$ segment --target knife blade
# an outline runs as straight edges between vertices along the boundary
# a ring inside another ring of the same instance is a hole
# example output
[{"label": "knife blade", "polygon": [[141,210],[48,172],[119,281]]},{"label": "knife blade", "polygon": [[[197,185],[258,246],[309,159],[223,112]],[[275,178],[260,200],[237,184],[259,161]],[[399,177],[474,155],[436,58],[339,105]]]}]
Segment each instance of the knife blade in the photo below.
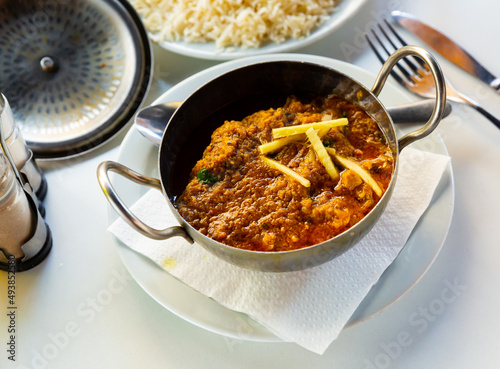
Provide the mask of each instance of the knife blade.
[{"label": "knife blade", "polygon": [[422,22],[410,14],[394,10],[391,14],[394,20],[401,26],[416,36],[446,59],[486,83],[497,92],[500,93],[500,78],[496,77],[491,73],[482,65],[469,53],[450,38],[431,26]]}]

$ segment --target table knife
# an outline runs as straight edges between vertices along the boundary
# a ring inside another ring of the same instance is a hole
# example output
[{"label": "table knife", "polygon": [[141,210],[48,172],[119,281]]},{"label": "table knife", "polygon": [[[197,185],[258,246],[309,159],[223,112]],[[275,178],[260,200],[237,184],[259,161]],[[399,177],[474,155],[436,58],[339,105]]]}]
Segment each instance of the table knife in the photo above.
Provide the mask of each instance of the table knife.
[{"label": "table knife", "polygon": [[454,64],[483,81],[491,87],[500,94],[500,78],[496,77],[491,73],[466,51],[454,41],[436,29],[420,21],[412,15],[398,11],[393,11],[391,14],[394,20],[401,26],[416,36],[442,56]]}]

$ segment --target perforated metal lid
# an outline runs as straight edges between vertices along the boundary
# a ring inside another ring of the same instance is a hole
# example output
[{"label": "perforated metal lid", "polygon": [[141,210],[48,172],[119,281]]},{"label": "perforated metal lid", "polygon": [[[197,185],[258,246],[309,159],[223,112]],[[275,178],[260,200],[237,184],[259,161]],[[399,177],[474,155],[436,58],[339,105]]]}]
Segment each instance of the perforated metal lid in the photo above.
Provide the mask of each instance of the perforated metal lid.
[{"label": "perforated metal lid", "polygon": [[124,0],[26,0],[20,1],[0,0],[0,89],[9,100],[17,123],[26,142],[38,158],[54,158],[78,155],[103,143],[117,133],[131,118],[141,103],[148,89],[151,77],[152,53],[145,29],[134,9]]}]

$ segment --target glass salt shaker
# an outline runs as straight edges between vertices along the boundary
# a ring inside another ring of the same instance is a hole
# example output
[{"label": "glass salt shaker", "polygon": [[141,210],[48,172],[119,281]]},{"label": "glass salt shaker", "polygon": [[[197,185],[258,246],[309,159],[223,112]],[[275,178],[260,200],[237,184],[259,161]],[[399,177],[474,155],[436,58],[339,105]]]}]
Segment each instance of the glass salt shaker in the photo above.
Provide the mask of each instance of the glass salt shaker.
[{"label": "glass salt shaker", "polygon": [[47,191],[47,182],[42,172],[39,168],[34,159],[31,150],[28,149],[17,125],[15,121],[8,101],[4,95],[0,92],[0,122],[2,126],[4,138],[17,169],[25,174],[29,183],[33,189],[39,201],[43,201]]},{"label": "glass salt shaker", "polygon": [[6,142],[3,126],[11,127],[5,118],[9,116],[5,111],[5,105],[0,102],[0,269],[20,271],[27,270],[39,264],[48,254],[52,245],[52,239],[50,230],[40,214],[38,200],[30,183],[20,173],[12,154],[16,154],[16,158],[22,158],[23,151],[18,148],[16,140],[10,141],[10,145]]},{"label": "glass salt shaker", "polygon": [[[23,190],[15,177],[14,173],[2,152],[0,152],[0,248],[3,252],[6,258],[12,256],[17,259],[22,258],[24,254],[21,249],[21,245],[28,241],[32,234],[33,220],[28,199],[25,195]],[[5,257],[3,261],[0,257],[0,261],[6,262]]]}]

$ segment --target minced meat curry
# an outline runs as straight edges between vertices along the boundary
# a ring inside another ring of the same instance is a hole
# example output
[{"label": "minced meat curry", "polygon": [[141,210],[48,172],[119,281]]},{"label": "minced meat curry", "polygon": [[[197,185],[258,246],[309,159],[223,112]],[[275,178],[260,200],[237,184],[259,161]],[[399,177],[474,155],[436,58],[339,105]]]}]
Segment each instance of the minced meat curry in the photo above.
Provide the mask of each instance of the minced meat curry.
[{"label": "minced meat curry", "polygon": [[[260,251],[284,251],[302,248],[323,242],[345,231],[361,220],[376,204],[389,185],[394,167],[393,156],[377,123],[356,105],[334,96],[303,103],[291,95],[283,107],[259,111],[239,121],[227,121],[213,132],[210,144],[192,170],[189,183],[175,204],[181,216],[201,233],[224,244],[239,248]],[[300,128],[308,128],[305,134]]]}]

